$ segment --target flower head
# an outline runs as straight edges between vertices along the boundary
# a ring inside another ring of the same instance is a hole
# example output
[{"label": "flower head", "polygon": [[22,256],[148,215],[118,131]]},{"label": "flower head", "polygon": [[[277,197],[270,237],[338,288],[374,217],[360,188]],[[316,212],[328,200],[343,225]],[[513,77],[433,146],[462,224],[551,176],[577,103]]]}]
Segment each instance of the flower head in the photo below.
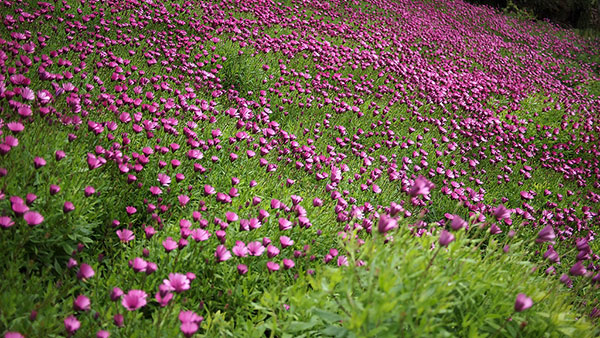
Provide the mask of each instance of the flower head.
[{"label": "flower head", "polygon": [[147,301],[146,302],[147,295],[144,291],[140,290],[130,290],[127,294],[122,297],[122,304],[127,310],[132,311],[136,310],[146,305]]},{"label": "flower head", "polygon": [[163,279],[163,283],[168,291],[174,291],[180,293],[190,288],[190,281],[186,275],[178,273],[169,273],[169,279]]},{"label": "flower head", "polygon": [[521,312],[529,308],[533,305],[533,303],[532,299],[528,297],[524,294],[523,293],[519,293],[516,298],[514,308],[516,312]]}]

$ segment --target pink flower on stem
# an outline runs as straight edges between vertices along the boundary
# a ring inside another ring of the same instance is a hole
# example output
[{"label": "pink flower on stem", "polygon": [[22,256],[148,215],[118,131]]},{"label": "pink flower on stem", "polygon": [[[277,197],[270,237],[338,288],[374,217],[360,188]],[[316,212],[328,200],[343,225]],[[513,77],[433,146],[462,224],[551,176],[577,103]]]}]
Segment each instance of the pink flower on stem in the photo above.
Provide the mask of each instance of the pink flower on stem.
[{"label": "pink flower on stem", "polygon": [[190,281],[186,275],[178,273],[169,273],[169,279],[163,279],[163,283],[168,291],[174,291],[180,293],[190,288]]},{"label": "pink flower on stem", "polygon": [[132,311],[136,310],[146,305],[147,301],[146,302],[147,295],[144,291],[140,290],[130,290],[127,294],[122,297],[121,303],[127,310]]},{"label": "pink flower on stem", "polygon": [[131,230],[127,229],[123,229],[121,230],[117,230],[116,233],[118,237],[121,242],[126,243],[134,239],[135,237],[134,233]]},{"label": "pink flower on stem", "polygon": [[514,308],[516,312],[521,312],[529,308],[533,305],[533,303],[532,299],[528,297],[524,294],[523,293],[519,293],[516,298]]},{"label": "pink flower on stem", "polygon": [[224,245],[220,245],[216,248],[215,255],[215,256],[218,262],[221,262],[229,260],[232,257],[231,254]]},{"label": "pink flower on stem", "polygon": [[71,335],[75,333],[80,327],[81,323],[79,322],[75,316],[72,315],[67,317],[64,321],[64,326],[68,334]]},{"label": "pink flower on stem", "polygon": [[24,220],[26,221],[28,225],[33,226],[35,226],[40,224],[44,221],[44,217],[39,213],[34,211],[27,211],[23,216]]}]

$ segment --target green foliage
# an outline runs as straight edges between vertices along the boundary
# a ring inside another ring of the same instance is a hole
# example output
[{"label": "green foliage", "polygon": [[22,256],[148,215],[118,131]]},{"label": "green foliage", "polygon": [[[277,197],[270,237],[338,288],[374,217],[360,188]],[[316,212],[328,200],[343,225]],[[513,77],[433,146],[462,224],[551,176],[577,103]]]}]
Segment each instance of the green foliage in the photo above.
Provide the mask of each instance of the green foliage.
[{"label": "green foliage", "polygon": [[[434,249],[436,236],[416,238],[409,234],[405,226],[393,235],[393,241],[383,244],[382,239],[364,244],[360,249],[361,254],[354,258],[357,247],[355,243],[347,243],[345,255],[349,257],[350,266],[342,268],[323,268],[313,277],[303,277],[285,292],[290,309],[278,311],[280,332],[298,336],[373,337],[396,337],[401,336],[420,337],[443,336],[476,337],[485,336],[512,337],[525,336],[529,337],[560,336],[592,337],[600,333],[587,319],[581,318],[573,311],[568,294],[562,286],[544,277],[537,266],[523,259],[521,253],[526,243],[517,238],[502,243],[492,238],[483,252],[476,250],[479,246],[463,232],[456,234],[457,240],[446,248]],[[513,311],[517,293],[524,293],[533,299],[534,307],[519,313]],[[510,242],[511,251],[503,253],[502,246]],[[365,262],[363,266],[356,266],[359,261]]]}]

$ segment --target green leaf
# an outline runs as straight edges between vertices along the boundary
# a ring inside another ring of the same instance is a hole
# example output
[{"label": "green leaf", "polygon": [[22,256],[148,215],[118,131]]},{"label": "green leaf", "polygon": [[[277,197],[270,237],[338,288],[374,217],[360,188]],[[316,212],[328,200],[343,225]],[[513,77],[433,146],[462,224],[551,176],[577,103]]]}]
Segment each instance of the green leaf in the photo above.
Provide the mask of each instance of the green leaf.
[{"label": "green leaf", "polygon": [[348,336],[349,331],[343,327],[331,325],[322,331],[322,334],[329,336],[340,337]]},{"label": "green leaf", "polygon": [[335,313],[316,308],[313,308],[312,312],[328,323],[338,322],[343,319],[342,318],[341,316]]},{"label": "green leaf", "polygon": [[318,318],[313,316],[314,317],[311,317],[309,322],[292,321],[287,329],[291,332],[298,332],[307,330],[312,328],[318,324],[319,322]]}]

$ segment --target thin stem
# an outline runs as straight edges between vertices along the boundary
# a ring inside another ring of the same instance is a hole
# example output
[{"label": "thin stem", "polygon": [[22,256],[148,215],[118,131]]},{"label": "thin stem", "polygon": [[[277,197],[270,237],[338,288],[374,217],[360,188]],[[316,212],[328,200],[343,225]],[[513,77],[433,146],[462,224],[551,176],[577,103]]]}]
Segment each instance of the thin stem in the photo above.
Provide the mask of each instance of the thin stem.
[{"label": "thin stem", "polygon": [[498,328],[492,336],[491,338],[495,338],[506,326],[509,321],[514,314],[516,312],[513,312],[504,322],[502,326]]}]

